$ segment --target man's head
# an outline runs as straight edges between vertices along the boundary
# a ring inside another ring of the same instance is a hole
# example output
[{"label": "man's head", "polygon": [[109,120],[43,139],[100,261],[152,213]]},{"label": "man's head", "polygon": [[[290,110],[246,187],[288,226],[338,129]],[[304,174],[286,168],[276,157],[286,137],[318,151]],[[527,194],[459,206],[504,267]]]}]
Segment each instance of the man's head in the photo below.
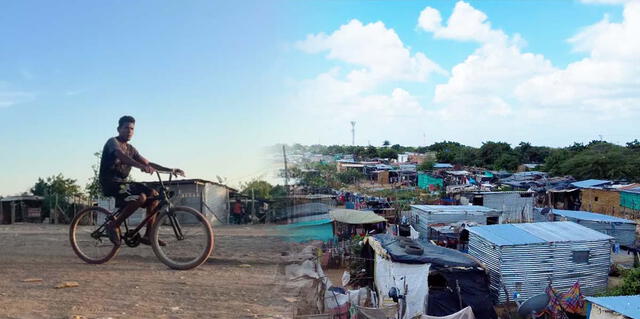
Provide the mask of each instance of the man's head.
[{"label": "man's head", "polygon": [[131,116],[122,116],[119,120],[119,124],[117,129],[119,134],[119,137],[121,140],[128,141],[133,137],[135,125],[135,119]]}]

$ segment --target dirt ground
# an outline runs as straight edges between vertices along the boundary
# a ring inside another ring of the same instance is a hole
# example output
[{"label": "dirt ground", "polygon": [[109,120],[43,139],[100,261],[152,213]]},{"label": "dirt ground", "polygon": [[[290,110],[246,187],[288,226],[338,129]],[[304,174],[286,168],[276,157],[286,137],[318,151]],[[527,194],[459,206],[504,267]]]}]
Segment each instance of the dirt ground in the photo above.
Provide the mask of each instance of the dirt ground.
[{"label": "dirt ground", "polygon": [[[277,236],[272,226],[215,226],[215,249],[209,260],[197,269],[189,271],[175,271],[168,268],[157,259],[149,246],[142,245],[136,248],[123,247],[113,260],[104,265],[90,265],[83,262],[73,253],[68,241],[68,225],[17,224],[13,225],[0,225],[0,318],[89,318],[291,318],[291,305],[283,298],[288,295],[278,284],[279,255],[290,247]],[[57,289],[53,287],[65,281],[78,281],[79,287]],[[42,281],[24,282],[27,278],[36,278]]]}]

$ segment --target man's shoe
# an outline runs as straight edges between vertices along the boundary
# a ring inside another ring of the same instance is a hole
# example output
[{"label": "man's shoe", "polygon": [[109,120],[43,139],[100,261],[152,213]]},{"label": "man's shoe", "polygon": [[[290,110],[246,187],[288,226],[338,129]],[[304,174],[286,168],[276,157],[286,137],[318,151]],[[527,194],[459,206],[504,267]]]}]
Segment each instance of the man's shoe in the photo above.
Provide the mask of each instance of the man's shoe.
[{"label": "man's shoe", "polygon": [[[142,237],[141,236],[140,241],[141,243],[147,245],[151,245],[151,243],[150,239],[146,236]],[[164,241],[159,239],[158,242],[159,246],[161,246],[163,247],[167,245]]]},{"label": "man's shoe", "polygon": [[115,225],[115,221],[111,220],[106,223],[105,227],[106,233],[112,243],[117,246],[121,245],[120,228],[116,226]]}]

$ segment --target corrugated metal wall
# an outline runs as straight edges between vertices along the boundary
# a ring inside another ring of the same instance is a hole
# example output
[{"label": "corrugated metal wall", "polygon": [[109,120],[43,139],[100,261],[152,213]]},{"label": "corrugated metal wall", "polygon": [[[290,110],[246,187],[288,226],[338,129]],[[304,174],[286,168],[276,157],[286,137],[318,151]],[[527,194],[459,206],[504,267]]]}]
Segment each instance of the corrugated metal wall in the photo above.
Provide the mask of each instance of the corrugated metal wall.
[{"label": "corrugated metal wall", "polygon": [[[534,197],[532,193],[504,192],[506,193],[492,193],[482,194],[483,198],[482,206],[483,206],[499,210],[503,212],[502,219],[503,217],[504,222],[520,222],[533,220]],[[521,194],[532,195],[524,198]]]},{"label": "corrugated metal wall", "polygon": [[571,217],[566,217],[558,215],[554,215],[556,221],[562,221],[566,220],[574,222],[586,227],[608,235],[614,237],[620,245],[633,246],[636,238],[636,225],[632,224],[596,221],[582,220]]},{"label": "corrugated metal wall", "polygon": [[[543,293],[551,278],[553,287],[560,291],[565,292],[579,279],[583,294],[594,294],[606,288],[610,263],[610,242],[606,240],[594,241],[549,243],[506,246],[498,246],[471,232],[469,244],[469,253],[484,263],[488,269],[490,277],[492,296],[495,302],[506,302],[506,297],[502,285],[504,284],[511,299],[515,292],[520,292],[519,300],[523,301],[535,295]],[[573,261],[573,251],[580,251],[589,250],[589,263],[577,263]]]},{"label": "corrugated metal wall", "polygon": [[429,233],[428,225],[439,224],[450,224],[463,221],[468,222],[474,222],[480,225],[486,225],[487,214],[480,212],[475,212],[457,213],[453,212],[449,213],[445,212],[426,212],[412,207],[410,221],[411,225],[420,233],[421,238],[427,238]]}]

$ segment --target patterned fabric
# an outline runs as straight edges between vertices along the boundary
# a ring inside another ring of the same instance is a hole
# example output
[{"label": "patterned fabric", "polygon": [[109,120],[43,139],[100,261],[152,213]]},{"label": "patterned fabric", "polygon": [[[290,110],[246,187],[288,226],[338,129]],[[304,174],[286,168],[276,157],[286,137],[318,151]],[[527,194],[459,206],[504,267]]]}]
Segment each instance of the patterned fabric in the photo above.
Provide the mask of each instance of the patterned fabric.
[{"label": "patterned fabric", "polygon": [[545,291],[549,298],[549,302],[546,308],[543,312],[549,315],[551,319],[568,319],[567,315],[563,310],[560,300],[561,299],[558,294],[550,284]]},{"label": "patterned fabric", "polygon": [[549,298],[549,303],[545,309],[539,316],[545,313],[549,315],[553,319],[567,319],[567,313],[584,314],[585,310],[585,302],[584,297],[581,292],[580,283],[578,281],[565,293],[558,293],[550,284],[545,291]]},{"label": "patterned fabric", "polygon": [[571,287],[567,293],[561,294],[561,299],[560,301],[565,310],[572,313],[580,314],[585,311],[585,302],[583,294],[582,296],[580,285],[577,280],[576,283]]}]

